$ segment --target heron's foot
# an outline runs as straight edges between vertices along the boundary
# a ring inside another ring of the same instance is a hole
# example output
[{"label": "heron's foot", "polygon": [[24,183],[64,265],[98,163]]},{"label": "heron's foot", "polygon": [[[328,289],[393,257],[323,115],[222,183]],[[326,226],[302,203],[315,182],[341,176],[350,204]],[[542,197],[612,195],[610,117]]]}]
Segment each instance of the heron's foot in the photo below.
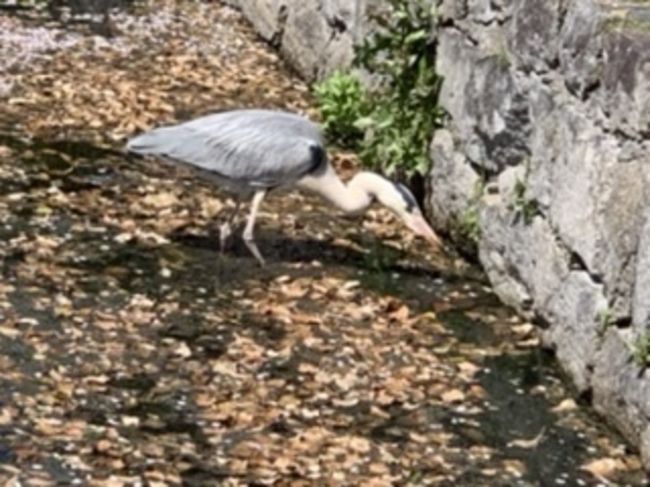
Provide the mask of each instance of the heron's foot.
[{"label": "heron's foot", "polygon": [[221,224],[219,228],[220,252],[224,253],[226,249],[228,239],[232,234],[232,230],[230,222],[226,222]]},{"label": "heron's foot", "polygon": [[243,240],[245,244],[249,250],[257,260],[262,268],[265,266],[265,261],[260,252],[252,236],[250,235],[244,235]]}]

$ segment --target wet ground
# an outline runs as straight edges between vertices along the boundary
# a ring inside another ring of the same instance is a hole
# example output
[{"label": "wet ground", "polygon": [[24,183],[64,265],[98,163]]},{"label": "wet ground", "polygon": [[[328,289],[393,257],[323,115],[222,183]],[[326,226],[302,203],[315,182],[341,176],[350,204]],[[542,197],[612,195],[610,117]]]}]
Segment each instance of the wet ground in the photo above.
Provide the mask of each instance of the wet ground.
[{"label": "wet ground", "polygon": [[[344,219],[315,199],[297,194],[276,195],[264,205],[256,238],[270,265],[261,270],[238,239],[224,256],[217,253],[217,220],[233,202],[206,182],[153,161],[126,157],[119,151],[125,136],[155,124],[233,106],[281,107],[312,113],[307,88],[287,71],[232,10],[215,3],[157,3],[154,11],[140,6],[134,18],[122,12],[113,19],[114,38],[107,40],[79,26],[72,43],[63,31],[52,37],[66,45],[35,52],[32,62],[5,70],[4,81],[10,87],[0,125],[0,481],[15,485],[522,485],[645,485],[638,458],[584,406],[574,402],[549,353],[539,350],[535,329],[498,303],[479,273],[450,255],[435,254],[408,234],[382,210],[373,210],[364,218]],[[41,20],[0,15],[4,26],[26,35]],[[346,176],[355,170],[354,155],[336,154],[336,162]]]}]

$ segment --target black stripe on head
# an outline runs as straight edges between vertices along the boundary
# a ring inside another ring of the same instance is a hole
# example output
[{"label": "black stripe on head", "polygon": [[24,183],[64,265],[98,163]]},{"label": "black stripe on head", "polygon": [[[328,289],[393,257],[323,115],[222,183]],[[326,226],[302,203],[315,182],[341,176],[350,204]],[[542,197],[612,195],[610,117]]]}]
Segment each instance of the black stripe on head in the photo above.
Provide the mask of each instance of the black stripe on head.
[{"label": "black stripe on head", "polygon": [[407,187],[400,183],[394,183],[395,188],[399,193],[403,199],[406,205],[406,208],[409,213],[418,208],[417,202],[415,198]]}]

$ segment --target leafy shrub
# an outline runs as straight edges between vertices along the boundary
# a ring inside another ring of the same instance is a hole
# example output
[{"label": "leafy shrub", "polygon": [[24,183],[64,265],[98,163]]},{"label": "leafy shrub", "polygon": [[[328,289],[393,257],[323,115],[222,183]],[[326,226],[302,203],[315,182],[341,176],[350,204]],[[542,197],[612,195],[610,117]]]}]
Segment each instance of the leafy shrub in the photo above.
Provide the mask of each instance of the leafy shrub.
[{"label": "leafy shrub", "polygon": [[[362,130],[363,138],[359,144],[361,158],[365,165],[378,169],[389,175],[397,173],[403,176],[410,176],[414,173],[425,174],[429,168],[428,148],[431,135],[443,122],[445,112],[437,105],[441,79],[435,72],[435,30],[438,22],[433,1],[429,0],[389,0],[392,14],[386,18],[378,17],[373,19],[378,28],[357,50],[355,65],[364,69],[376,76],[379,83],[366,93],[356,78],[347,75],[346,82],[355,89],[346,91],[341,104],[336,110],[331,105],[326,108],[321,101],[321,108],[327,132],[331,134],[332,125],[337,125],[337,129],[348,130],[346,138],[356,142]],[[331,82],[341,83],[341,75],[337,73],[321,85],[321,100],[324,86],[330,86]],[[356,116],[351,129],[348,116]],[[327,98],[332,102],[337,101],[333,95]],[[334,133],[337,140],[342,140],[340,134]]]},{"label": "leafy shrub", "polygon": [[315,87],[315,93],[321,113],[325,130],[332,142],[348,147],[356,147],[363,136],[363,132],[355,123],[367,114],[367,94],[361,82],[357,76],[337,71]]}]

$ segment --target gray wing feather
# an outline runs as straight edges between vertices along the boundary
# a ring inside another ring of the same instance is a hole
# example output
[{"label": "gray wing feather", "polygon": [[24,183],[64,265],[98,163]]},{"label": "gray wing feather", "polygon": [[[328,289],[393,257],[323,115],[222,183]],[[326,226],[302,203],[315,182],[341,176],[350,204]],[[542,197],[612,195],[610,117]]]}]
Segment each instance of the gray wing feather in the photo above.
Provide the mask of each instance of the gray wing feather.
[{"label": "gray wing feather", "polygon": [[321,133],[318,127],[310,121],[295,114],[263,110],[239,110],[207,116],[175,126],[159,128],[131,139],[126,150],[142,154],[157,155],[195,166],[236,182],[261,187],[271,187],[293,183],[322,164],[326,158]]}]

